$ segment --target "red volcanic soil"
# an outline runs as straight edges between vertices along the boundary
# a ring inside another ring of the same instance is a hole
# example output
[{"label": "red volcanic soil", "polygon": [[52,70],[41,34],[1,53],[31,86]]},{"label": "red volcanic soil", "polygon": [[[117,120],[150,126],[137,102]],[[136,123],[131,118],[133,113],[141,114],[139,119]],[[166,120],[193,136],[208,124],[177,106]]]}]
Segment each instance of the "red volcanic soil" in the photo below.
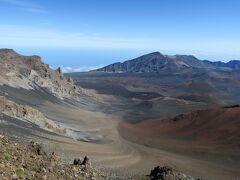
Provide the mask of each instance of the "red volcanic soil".
[{"label": "red volcanic soil", "polygon": [[[232,107],[219,107],[212,109],[193,111],[189,113],[179,115],[171,119],[170,118],[150,120],[146,120],[136,124],[131,124],[127,122],[121,122],[118,129],[121,136],[130,141],[136,143],[149,147],[157,149],[161,152],[167,152],[176,155],[180,155],[183,159],[179,160],[185,162],[184,166],[176,166],[180,168],[186,166],[187,162],[191,169],[190,172],[196,172],[198,173],[202,172],[206,175],[206,179],[239,179],[240,175],[239,173],[240,163],[240,106]],[[224,175],[229,173],[231,177],[224,177]],[[202,165],[198,164],[203,161]],[[195,166],[197,163],[199,166]],[[160,163],[162,158],[161,156]]]},{"label": "red volcanic soil", "polygon": [[186,141],[203,144],[207,144],[224,145],[231,146],[240,147],[240,107],[220,107],[212,109],[205,110],[201,110],[193,111],[189,113],[179,115],[174,118],[170,119],[170,118],[158,120],[148,120],[135,124],[131,124],[127,122],[122,122],[118,125],[121,133],[121,130],[127,131],[140,137],[155,139],[162,138],[166,138],[183,141]]}]

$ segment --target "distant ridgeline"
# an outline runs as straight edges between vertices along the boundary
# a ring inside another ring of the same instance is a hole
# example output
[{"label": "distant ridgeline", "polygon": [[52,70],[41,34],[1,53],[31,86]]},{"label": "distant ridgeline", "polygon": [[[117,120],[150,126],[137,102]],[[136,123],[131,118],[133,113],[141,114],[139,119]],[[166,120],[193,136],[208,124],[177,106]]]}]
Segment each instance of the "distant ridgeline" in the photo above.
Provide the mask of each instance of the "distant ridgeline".
[{"label": "distant ridgeline", "polygon": [[131,60],[126,61],[122,63],[120,62],[114,63],[99,69],[93,71],[106,72],[148,72],[171,71],[175,71],[187,69],[197,69],[195,68],[204,69],[210,69],[231,70],[239,70],[240,68],[240,61],[238,60],[233,60],[226,63],[220,61],[214,62],[213,62],[206,60],[200,60],[193,56],[189,55],[173,55],[175,56],[164,55],[158,52],[152,52],[154,53],[147,54]]}]

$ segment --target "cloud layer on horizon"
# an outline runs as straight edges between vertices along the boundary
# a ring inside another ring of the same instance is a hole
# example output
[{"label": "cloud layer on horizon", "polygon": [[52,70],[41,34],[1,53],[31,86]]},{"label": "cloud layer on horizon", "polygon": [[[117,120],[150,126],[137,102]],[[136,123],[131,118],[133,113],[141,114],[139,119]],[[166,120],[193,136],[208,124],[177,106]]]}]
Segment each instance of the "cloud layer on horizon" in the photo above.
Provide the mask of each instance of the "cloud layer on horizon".
[{"label": "cloud layer on horizon", "polygon": [[62,66],[61,68],[63,72],[63,73],[67,73],[80,72],[87,72],[91,70],[97,69],[102,67],[105,65],[101,65],[99,66],[90,66],[76,67],[77,68],[73,67],[66,67]]},{"label": "cloud layer on horizon", "polygon": [[[232,59],[239,59],[239,43],[236,38],[236,40],[227,40],[215,39],[215,41],[210,41],[207,39],[190,39],[174,38],[160,37],[156,38],[128,37],[110,36],[98,34],[94,34],[81,32],[77,31],[68,32],[57,29],[51,28],[45,28],[43,27],[37,28],[22,26],[2,24],[0,27],[0,47],[4,48],[8,47],[11,48],[16,47],[27,48],[31,47],[58,48],[81,48],[122,49],[139,49],[153,51],[162,50],[171,51],[177,54],[181,53],[186,54],[190,54],[194,55],[203,54],[201,57],[205,59],[213,59],[217,60]],[[191,44],[191,47],[188,45]]]},{"label": "cloud layer on horizon", "polygon": [[58,47],[79,48],[83,47],[98,48],[141,48],[145,47],[146,49],[146,44],[151,44],[152,39],[131,38],[115,37],[99,36],[101,35],[83,33],[79,32],[64,32],[53,29],[41,28],[24,27],[12,25],[0,25],[0,46],[18,46],[25,47],[29,46],[34,47]]}]

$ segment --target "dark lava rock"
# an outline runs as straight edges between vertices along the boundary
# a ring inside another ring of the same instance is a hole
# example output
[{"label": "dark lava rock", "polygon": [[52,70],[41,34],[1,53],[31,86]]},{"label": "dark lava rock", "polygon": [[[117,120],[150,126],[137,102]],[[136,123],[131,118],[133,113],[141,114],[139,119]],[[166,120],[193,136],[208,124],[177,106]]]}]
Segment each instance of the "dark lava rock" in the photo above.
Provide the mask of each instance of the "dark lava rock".
[{"label": "dark lava rock", "polygon": [[38,155],[46,155],[46,153],[43,149],[42,145],[39,144],[32,141],[30,143],[30,147],[32,150],[34,152]]},{"label": "dark lava rock", "polygon": [[85,156],[83,161],[81,165],[85,165],[90,164],[88,156]]},{"label": "dark lava rock", "polygon": [[151,179],[152,180],[165,180],[168,175],[171,174],[172,174],[173,171],[172,168],[165,166],[162,167],[158,166],[156,167],[152,170],[151,171],[150,175],[148,175]]},{"label": "dark lava rock", "polygon": [[75,158],[73,164],[76,165],[81,165],[82,163],[81,159],[79,158]]},{"label": "dark lava rock", "polygon": [[152,170],[151,171],[150,175],[146,175],[152,180],[196,180],[196,179],[190,176],[177,171],[171,168],[172,167],[165,166],[159,167],[161,166],[158,166],[156,167]]},{"label": "dark lava rock", "polygon": [[83,160],[83,161],[79,158],[75,158],[73,164],[76,165],[82,165],[87,166],[85,165],[90,165],[90,162],[88,156],[85,156]]}]

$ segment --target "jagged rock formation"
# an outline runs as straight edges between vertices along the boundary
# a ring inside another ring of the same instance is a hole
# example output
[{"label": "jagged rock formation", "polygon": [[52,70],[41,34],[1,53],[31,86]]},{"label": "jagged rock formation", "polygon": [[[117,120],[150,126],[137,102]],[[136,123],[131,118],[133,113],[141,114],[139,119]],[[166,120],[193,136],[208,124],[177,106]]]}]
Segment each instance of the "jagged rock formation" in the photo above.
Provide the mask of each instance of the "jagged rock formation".
[{"label": "jagged rock formation", "polygon": [[46,118],[41,112],[29,106],[25,105],[20,105],[13,102],[2,96],[0,96],[0,113],[2,113],[8,115],[8,116],[18,118],[18,119],[28,121],[37,125],[44,129],[58,133],[64,134],[65,133],[65,129],[61,127],[57,124],[51,120]]},{"label": "jagged rock formation", "polygon": [[82,89],[74,85],[72,78],[65,78],[62,73],[61,68],[56,69],[58,70],[53,70],[46,64],[44,64],[39,56],[24,56],[17,53],[11,49],[0,49],[0,86],[5,84],[14,87],[22,88],[27,89],[35,89],[39,87],[45,88],[56,96],[60,98],[70,97],[76,95],[74,94],[82,93]]},{"label": "jagged rock formation", "polygon": [[240,61],[236,60],[228,62],[229,63],[220,62],[202,61],[193,56],[189,55],[176,55],[172,56],[164,55],[158,52],[152,52],[154,53],[147,54],[134,59],[123,62],[123,63],[119,62],[109,65],[99,69],[93,71],[108,72],[149,72],[170,71],[174,71],[199,68],[199,69],[204,68],[208,69],[211,68],[217,68],[240,69]]}]

